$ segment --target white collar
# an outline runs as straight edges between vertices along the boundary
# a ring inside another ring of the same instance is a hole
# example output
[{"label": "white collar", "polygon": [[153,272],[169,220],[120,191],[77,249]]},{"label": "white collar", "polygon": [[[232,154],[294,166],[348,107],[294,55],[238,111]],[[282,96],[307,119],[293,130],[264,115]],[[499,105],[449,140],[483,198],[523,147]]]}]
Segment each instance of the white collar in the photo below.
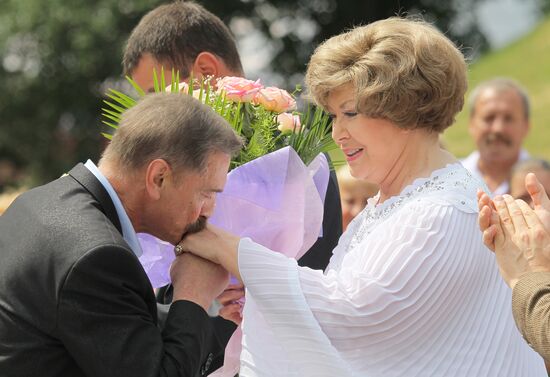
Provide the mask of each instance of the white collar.
[{"label": "white collar", "polygon": [[116,210],[121,225],[123,238],[127,242],[134,254],[139,258],[142,254],[142,250],[133,226],[119,198],[114,189],[105,176],[100,171],[97,167],[91,160],[88,160],[84,165],[100,182],[106,190],[112,201]]},{"label": "white collar", "polygon": [[[464,165],[464,167],[470,171],[473,175],[484,181],[483,175],[479,169],[478,163],[480,156],[480,152],[476,150],[460,162]],[[510,189],[508,180],[503,182],[491,194],[498,195],[508,194]],[[518,159],[518,162],[523,161],[531,157],[526,150],[522,149],[521,148]]]}]

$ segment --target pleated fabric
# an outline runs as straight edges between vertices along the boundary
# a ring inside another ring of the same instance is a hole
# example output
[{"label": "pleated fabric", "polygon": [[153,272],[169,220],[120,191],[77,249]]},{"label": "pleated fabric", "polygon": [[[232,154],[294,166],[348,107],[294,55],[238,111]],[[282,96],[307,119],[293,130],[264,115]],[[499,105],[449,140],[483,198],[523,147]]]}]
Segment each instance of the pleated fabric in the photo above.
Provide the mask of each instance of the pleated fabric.
[{"label": "pleated fabric", "polygon": [[325,273],[297,266],[296,262],[247,239],[241,240],[239,247],[239,268],[247,289],[243,328],[243,349],[240,376],[370,376],[446,376],[546,376],[543,361],[524,341],[515,326],[511,311],[511,292],[499,275],[494,255],[483,246],[477,223],[476,189],[483,185],[458,163],[434,172],[431,177],[417,180],[400,194],[377,206],[374,198],[343,234]]}]

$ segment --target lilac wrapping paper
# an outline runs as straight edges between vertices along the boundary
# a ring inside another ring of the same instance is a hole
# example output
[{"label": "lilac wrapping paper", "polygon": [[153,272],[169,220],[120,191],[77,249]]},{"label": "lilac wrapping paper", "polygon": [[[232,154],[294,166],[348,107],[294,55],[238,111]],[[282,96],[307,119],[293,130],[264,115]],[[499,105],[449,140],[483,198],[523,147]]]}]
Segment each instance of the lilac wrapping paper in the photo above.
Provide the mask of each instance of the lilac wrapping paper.
[{"label": "lilac wrapping paper", "polygon": [[[329,176],[328,162],[323,154],[318,155],[309,166],[305,166],[294,150],[288,146],[240,166],[230,172],[223,192],[217,195],[215,211],[209,222],[242,237],[249,237],[256,242],[292,258],[299,259],[313,244],[321,234],[324,202]],[[169,284],[169,268],[174,259],[173,246],[146,234],[138,234],[143,251],[140,260],[153,286],[158,287]],[[211,376],[233,376],[238,372],[241,338],[240,326],[230,340],[226,350],[224,366]]]},{"label": "lilac wrapping paper", "polygon": [[[293,149],[288,147],[279,150],[263,156],[229,172],[224,192],[217,194],[216,208],[210,222],[242,237],[250,237],[255,241],[273,250],[297,259],[303,255],[321,234],[324,201],[329,175],[328,163],[324,155],[320,154],[307,168]],[[155,289],[170,283],[169,268],[175,257],[173,251],[174,246],[147,234],[142,233],[138,235],[143,252],[139,259]]]}]

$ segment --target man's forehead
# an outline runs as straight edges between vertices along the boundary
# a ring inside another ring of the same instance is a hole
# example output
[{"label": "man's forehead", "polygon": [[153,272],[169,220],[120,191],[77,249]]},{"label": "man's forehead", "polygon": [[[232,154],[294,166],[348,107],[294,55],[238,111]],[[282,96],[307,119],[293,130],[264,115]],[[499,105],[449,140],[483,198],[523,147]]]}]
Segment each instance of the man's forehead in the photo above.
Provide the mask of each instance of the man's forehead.
[{"label": "man's forehead", "polygon": [[472,115],[487,116],[485,115],[498,113],[507,114],[515,114],[519,117],[527,119],[527,115],[525,105],[519,94],[513,90],[509,90],[507,91],[494,91],[491,93],[482,93],[478,98],[475,104],[474,110]]},{"label": "man's forehead", "polygon": [[487,88],[481,92],[476,102],[476,106],[480,107],[484,105],[499,103],[505,103],[510,106],[514,106],[518,105],[523,108],[523,105],[521,97],[517,91],[511,88]]}]

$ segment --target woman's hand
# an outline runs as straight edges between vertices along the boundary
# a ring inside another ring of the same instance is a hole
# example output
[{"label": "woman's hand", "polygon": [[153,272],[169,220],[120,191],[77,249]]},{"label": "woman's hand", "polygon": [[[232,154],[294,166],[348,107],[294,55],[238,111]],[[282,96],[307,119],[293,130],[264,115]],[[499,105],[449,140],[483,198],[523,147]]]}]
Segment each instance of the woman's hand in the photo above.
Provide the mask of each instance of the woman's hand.
[{"label": "woman's hand", "polygon": [[[477,195],[478,200],[479,214],[478,221],[480,229],[483,233],[483,241],[486,246],[493,251],[495,251],[495,237],[500,227],[500,220],[495,208],[494,204],[486,193],[479,189]],[[533,173],[528,173],[525,179],[525,186],[531,198],[535,214],[544,228],[550,232],[550,200],[547,195],[542,184],[541,184]]]},{"label": "woman's hand", "polygon": [[478,221],[483,234],[483,241],[485,245],[495,252],[501,274],[508,285],[513,288],[522,274],[532,271],[550,271],[550,200],[543,187],[534,174],[530,173],[526,176],[525,181],[526,188],[532,199],[534,210],[522,200],[515,200],[509,195],[495,197],[492,202],[488,195],[481,191],[478,191],[479,216]]},{"label": "woman's hand", "polygon": [[[529,263],[529,257],[525,257],[530,253],[530,247],[528,250],[523,241],[529,241],[524,239],[527,226],[522,210],[528,209],[529,211],[533,212],[526,203],[520,200],[515,201],[510,195],[504,195],[504,197],[498,196],[493,199],[495,210],[499,220],[499,224],[490,225],[494,232],[494,248],[497,261],[502,276],[508,285],[513,288],[521,276],[526,273],[531,271]],[[485,233],[487,229],[484,233],[484,243],[485,241]]]},{"label": "woman's hand", "polygon": [[237,260],[240,238],[236,236],[210,224],[208,224],[205,229],[197,233],[187,235],[179,244],[185,252],[189,252],[196,255],[213,262],[213,263],[220,264],[227,270],[241,281],[240,274],[238,270],[238,264]]},{"label": "woman's hand", "polygon": [[546,231],[550,231],[550,200],[544,188],[544,187],[533,173],[526,174],[525,182],[525,186],[532,200],[534,211],[542,224],[546,230]]},{"label": "woman's hand", "polygon": [[483,233],[483,242],[491,251],[495,252],[495,238],[497,230],[500,226],[500,222],[494,206],[489,196],[485,192],[480,189],[479,188],[477,193],[479,213],[478,218],[478,222],[480,229]]}]

